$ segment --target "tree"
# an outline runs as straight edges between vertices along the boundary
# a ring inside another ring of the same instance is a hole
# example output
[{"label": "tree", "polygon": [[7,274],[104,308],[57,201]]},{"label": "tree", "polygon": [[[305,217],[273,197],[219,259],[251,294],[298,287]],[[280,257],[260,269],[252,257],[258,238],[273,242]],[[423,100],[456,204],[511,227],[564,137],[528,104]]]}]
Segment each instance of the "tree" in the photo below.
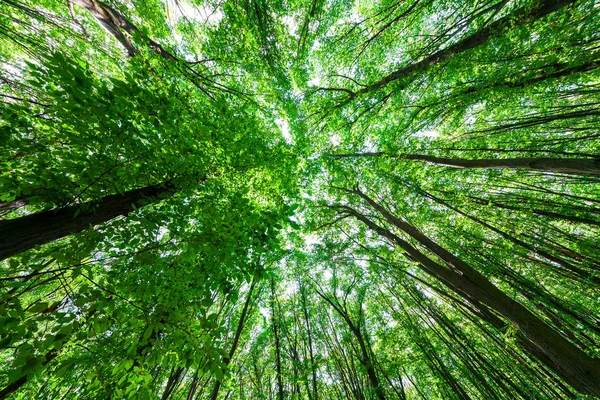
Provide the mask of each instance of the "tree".
[{"label": "tree", "polygon": [[600,14],[593,0],[458,0],[450,4],[437,0],[300,0],[278,1],[254,0],[67,0],[0,1],[0,351],[0,398],[277,399],[284,400],[357,399],[556,399],[600,397],[599,241]]}]

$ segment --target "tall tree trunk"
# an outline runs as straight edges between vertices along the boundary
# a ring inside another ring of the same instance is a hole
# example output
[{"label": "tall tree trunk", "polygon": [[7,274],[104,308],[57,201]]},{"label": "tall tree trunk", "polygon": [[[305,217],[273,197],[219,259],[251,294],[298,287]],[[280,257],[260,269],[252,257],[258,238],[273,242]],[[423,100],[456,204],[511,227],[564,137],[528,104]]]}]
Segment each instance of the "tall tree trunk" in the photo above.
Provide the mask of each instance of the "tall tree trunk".
[{"label": "tall tree trunk", "polygon": [[379,157],[386,156],[403,160],[411,160],[424,162],[432,164],[457,168],[472,169],[521,169],[541,171],[556,173],[584,175],[600,175],[600,159],[588,158],[547,158],[543,157],[533,158],[484,159],[471,159],[449,158],[415,154],[390,154],[383,152],[344,154],[333,155],[337,158],[364,157]]},{"label": "tall tree trunk", "polygon": [[132,212],[135,208],[140,207],[149,202],[160,201],[161,197],[172,194],[173,190],[171,184],[155,185],[128,191],[122,194],[109,195],[99,200],[65,207],[55,210],[44,211],[11,220],[0,221],[0,261],[30,249],[37,245],[41,245],[84,230],[89,227],[111,220],[118,216],[125,216]]},{"label": "tall tree trunk", "polygon": [[180,367],[176,369],[173,367],[169,376],[165,389],[161,398],[161,400],[167,400],[173,392],[179,383],[181,377],[185,370],[184,368]]},{"label": "tall tree trunk", "polygon": [[314,358],[314,354],[312,336],[309,320],[308,308],[306,302],[306,289],[301,283],[299,284],[300,288],[302,306],[305,323],[307,331],[307,335],[309,347],[309,351],[311,370],[311,375],[313,396],[313,400],[318,400],[317,380],[316,373],[316,367]]},{"label": "tall tree trunk", "polygon": [[[145,37],[139,29],[117,10],[99,0],[71,0],[76,4],[82,7],[92,14],[98,21],[111,35],[117,39],[126,50],[129,56],[133,56],[137,51],[133,44],[123,31],[132,36],[137,35]],[[146,39],[149,47],[154,51],[164,58],[170,61],[176,58],[164,49],[160,44],[151,39]]]},{"label": "tall tree trunk", "polygon": [[283,387],[282,371],[281,364],[281,355],[278,317],[276,316],[275,301],[275,285],[273,277],[271,277],[271,306],[273,329],[274,337],[275,341],[276,361],[276,374],[278,389],[277,400],[283,400],[284,396]]},{"label": "tall tree trunk", "polygon": [[435,201],[477,223],[487,228],[513,243],[522,247],[556,264],[560,265],[574,275],[564,274],[561,274],[571,279],[585,279],[600,285],[600,277],[595,276],[589,272],[578,267],[577,266],[551,254],[544,250],[523,241],[514,236],[499,229],[478,218],[472,216],[451,205],[445,201],[425,191],[420,191],[426,196]]},{"label": "tall tree trunk", "polygon": [[520,206],[516,206],[499,202],[497,202],[484,198],[480,198],[473,196],[466,196],[478,204],[494,206],[494,207],[524,212],[530,212],[534,214],[554,219],[560,219],[576,223],[579,223],[600,226],[600,222],[592,219],[580,216],[566,215],[566,214],[553,211],[549,211],[541,209],[532,208],[526,201]]},{"label": "tall tree trunk", "polygon": [[409,258],[418,262],[420,268],[453,290],[481,302],[508,320],[535,348],[533,355],[554,372],[581,393],[600,396],[600,360],[588,355],[570,342],[525,307],[505,294],[495,286],[483,275],[460,259],[438,245],[410,224],[394,216],[362,192],[357,189],[351,191],[364,199],[390,223],[406,233],[446,263],[448,267],[439,264],[428,257],[400,237],[374,223],[362,214],[347,206],[339,207],[382,236],[387,238],[404,250]]},{"label": "tall tree trunk", "polygon": [[186,398],[186,400],[193,400],[197,389],[199,385],[199,377],[198,375],[199,369],[196,369],[190,387],[190,389]]},{"label": "tall tree trunk", "polygon": [[[237,328],[235,333],[233,342],[227,357],[223,361],[226,367],[228,366],[236,352],[242,332],[244,327],[252,297],[253,292],[257,281],[253,279],[248,292],[244,306],[241,313]],[[210,399],[212,400],[216,400],[222,383],[220,380],[216,380]]]},{"label": "tall tree trunk", "polygon": [[136,26],[122,14],[117,10],[99,0],[72,0],[92,14],[97,20],[126,50],[129,56],[133,57],[138,51],[128,36],[133,37],[137,36],[141,37],[147,46],[166,61],[173,62],[175,67],[195,86],[213,100],[214,88],[232,93],[242,94],[239,91],[216,82],[211,78],[205,75],[192,67],[193,63],[181,58],[176,54],[170,52],[154,40],[148,37]]},{"label": "tall tree trunk", "polygon": [[375,365],[364,336],[361,330],[360,325],[353,322],[348,313],[338,302],[333,300],[324,294],[317,290],[318,295],[331,305],[334,309],[342,318],[346,323],[359,345],[360,351],[360,361],[366,370],[369,383],[376,397],[380,400],[385,400],[385,396],[375,369]]},{"label": "tall tree trunk", "polygon": [[514,29],[532,22],[575,2],[577,0],[540,0],[532,7],[528,5],[518,9],[506,16],[501,18],[475,33],[468,36],[456,43],[444,49],[442,49],[415,63],[399,69],[389,74],[383,78],[369,85],[355,94],[359,95],[372,92],[392,82],[409,76],[417,71],[422,72],[426,71],[435,65],[442,63],[455,55],[484,44],[494,37],[501,35],[508,27]]}]

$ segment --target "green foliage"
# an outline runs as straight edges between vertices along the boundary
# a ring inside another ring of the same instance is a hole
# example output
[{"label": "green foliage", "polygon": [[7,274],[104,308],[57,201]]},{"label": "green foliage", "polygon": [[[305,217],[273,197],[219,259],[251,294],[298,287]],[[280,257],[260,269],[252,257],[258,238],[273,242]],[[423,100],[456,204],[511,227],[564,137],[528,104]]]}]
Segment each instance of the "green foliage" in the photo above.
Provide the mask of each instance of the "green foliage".
[{"label": "green foliage", "polygon": [[[474,295],[443,276],[465,275],[465,264],[517,306],[578,352],[579,364],[600,358],[599,155],[600,14],[596,2],[509,1],[365,0],[356,1],[288,0],[204,0],[66,1],[0,1],[0,198],[0,239],[0,250],[10,235],[33,245],[0,263],[0,398],[132,398],[420,399],[527,399],[592,398],[600,389],[582,378],[569,379],[565,366],[530,347],[537,339],[486,293]],[[416,251],[441,268],[438,274],[414,257]],[[70,211],[59,227],[50,223]],[[152,193],[130,201],[135,192]],[[418,239],[419,232],[438,248]],[[99,218],[81,226],[90,214]]]}]

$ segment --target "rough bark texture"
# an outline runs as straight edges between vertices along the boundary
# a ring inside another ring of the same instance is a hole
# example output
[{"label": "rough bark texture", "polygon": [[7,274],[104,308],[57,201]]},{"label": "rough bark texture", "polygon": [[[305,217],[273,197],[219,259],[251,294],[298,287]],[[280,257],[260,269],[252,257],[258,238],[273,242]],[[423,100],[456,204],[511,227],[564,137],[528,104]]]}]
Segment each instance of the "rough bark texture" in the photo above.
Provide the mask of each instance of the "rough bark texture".
[{"label": "rough bark texture", "polygon": [[0,221],[0,260],[2,260],[30,249],[37,245],[41,245],[84,230],[89,227],[108,221],[118,216],[127,215],[134,210],[134,207],[143,205],[143,201],[155,201],[160,195],[169,194],[171,190],[161,185],[132,190],[121,194],[115,194],[107,196],[99,200],[66,207],[56,210],[51,210],[40,212],[15,219]]},{"label": "rough bark texture", "polygon": [[409,258],[419,263],[421,269],[461,295],[478,300],[505,318],[536,348],[533,355],[564,380],[581,393],[600,396],[600,360],[591,357],[570,342],[525,307],[505,294],[495,286],[483,275],[460,259],[438,245],[410,224],[394,216],[362,192],[355,190],[353,192],[365,200],[389,222],[410,236],[446,263],[447,267],[435,262],[407,242],[391,232],[377,225],[360,213],[348,207],[342,208],[382,236],[387,238],[404,250]]},{"label": "rough bark texture", "polygon": [[6,212],[14,210],[28,205],[28,204],[27,200],[18,199],[10,202],[0,202],[0,212]]}]

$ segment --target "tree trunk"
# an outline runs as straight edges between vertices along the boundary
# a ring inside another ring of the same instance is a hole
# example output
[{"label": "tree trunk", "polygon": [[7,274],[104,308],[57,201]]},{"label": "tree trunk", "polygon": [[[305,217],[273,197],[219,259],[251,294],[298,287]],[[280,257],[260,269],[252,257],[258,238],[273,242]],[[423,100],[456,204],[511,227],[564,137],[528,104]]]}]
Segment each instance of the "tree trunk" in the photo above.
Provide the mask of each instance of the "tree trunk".
[{"label": "tree trunk", "polygon": [[405,159],[428,162],[429,163],[459,168],[501,169],[526,169],[551,172],[555,173],[600,175],[600,160],[596,159],[586,158],[582,159],[568,158],[559,159],[555,158],[524,158],[502,159],[488,159],[472,160],[443,158],[424,155],[405,155],[400,157]]},{"label": "tree trunk", "polygon": [[375,366],[364,336],[361,331],[360,324],[355,324],[352,320],[347,312],[339,304],[336,299],[335,302],[327,296],[317,290],[318,295],[331,305],[334,309],[342,318],[345,321],[353,335],[356,339],[360,348],[360,356],[359,360],[366,370],[369,383],[375,394],[379,400],[385,400],[385,396],[378,377],[375,370]]},{"label": "tree trunk", "polygon": [[186,398],[186,400],[193,400],[197,389],[199,385],[198,369],[197,368],[193,377],[189,392]]},{"label": "tree trunk", "polygon": [[161,398],[161,400],[167,400],[173,392],[178,385],[181,377],[184,372],[184,368],[180,367],[175,370],[173,367],[169,376],[165,389]]},{"label": "tree trunk", "polygon": [[240,93],[228,87],[218,84],[192,68],[190,63],[179,57],[175,54],[168,51],[157,42],[143,34],[142,31],[117,10],[106,4],[98,0],[72,0],[92,14],[97,20],[114,38],[118,40],[125,49],[130,57],[133,57],[138,51],[127,35],[133,37],[140,36],[149,48],[165,60],[169,62],[174,62],[175,67],[185,76],[189,79],[191,83],[212,99],[214,98],[211,93],[215,87],[230,92]]},{"label": "tree trunk", "polygon": [[278,321],[276,316],[275,303],[275,289],[274,280],[271,276],[271,308],[273,323],[273,330],[275,342],[276,360],[276,374],[278,389],[277,400],[283,400],[284,396],[283,387],[282,371],[281,364],[281,354],[279,332],[279,326]]},{"label": "tree trunk", "polygon": [[478,218],[472,216],[451,205],[445,201],[427,192],[422,191],[424,195],[467,218],[487,228],[513,243],[522,247],[552,262],[560,265],[574,275],[562,273],[566,278],[577,280],[576,278],[588,280],[597,284],[600,284],[600,277],[596,277],[591,273],[576,266],[562,259],[551,254],[544,250],[523,241],[514,236],[499,229]]},{"label": "tree trunk", "polygon": [[382,236],[387,238],[404,250],[409,258],[418,262],[420,268],[453,290],[481,302],[505,318],[535,346],[534,356],[581,393],[600,396],[600,360],[590,356],[571,343],[525,307],[508,296],[491,283],[486,277],[457,257],[453,255],[424,235],[418,229],[394,216],[359,190],[355,190],[351,192],[358,194],[391,223],[406,233],[446,263],[449,268],[444,267],[426,256],[407,242],[391,232],[380,227],[352,208],[343,206],[341,208],[359,220]]},{"label": "tree trunk", "polygon": [[364,157],[379,157],[386,156],[403,160],[409,160],[420,161],[432,164],[456,168],[475,169],[523,169],[567,174],[586,175],[600,175],[600,159],[588,158],[519,158],[497,159],[463,159],[439,157],[426,155],[414,154],[390,154],[383,152],[374,152],[370,153],[363,153],[345,154],[333,155],[337,158]]},{"label": "tree trunk", "polygon": [[[29,381],[27,375],[21,377],[15,381],[6,386],[4,389],[0,390],[0,400],[3,400],[16,391]],[[50,352],[46,353],[44,362],[43,363],[44,366],[53,360],[58,354],[58,350],[51,350]]]},{"label": "tree trunk", "polygon": [[97,201],[92,201],[77,205],[68,206],[55,210],[44,211],[11,220],[0,221],[0,261],[30,249],[37,245],[41,245],[84,230],[89,227],[111,220],[118,216],[126,216],[136,208],[150,202],[160,201],[160,196],[171,194],[172,189],[170,184],[145,187],[128,191],[122,194],[109,195]]},{"label": "tree trunk", "polygon": [[[252,298],[252,294],[256,284],[256,281],[253,279],[248,292],[246,299],[234,337],[234,339],[227,358],[223,359],[224,366],[228,366],[236,351],[238,346],[239,342],[244,326],[248,312],[249,306]],[[222,383],[220,380],[216,380],[210,399],[212,400],[216,400]]]},{"label": "tree trunk", "polygon": [[444,49],[440,50],[416,63],[407,66],[391,73],[378,81],[371,84],[356,93],[358,95],[372,92],[392,82],[406,77],[418,71],[422,72],[449,59],[455,55],[476,47],[486,43],[492,38],[501,35],[504,30],[508,27],[514,29],[541,18],[566,6],[575,2],[577,0],[541,0],[532,7],[528,6],[523,7],[504,17],[499,19],[481,30],[468,36],[456,43]]},{"label": "tree trunk", "polygon": [[313,343],[312,338],[312,334],[309,321],[309,316],[306,301],[306,288],[299,282],[303,313],[304,316],[308,339],[311,370],[311,376],[313,395],[313,400],[318,400],[317,380],[316,373],[316,366],[314,356]]},{"label": "tree trunk", "polygon": [[534,214],[554,219],[559,219],[577,223],[600,226],[600,222],[589,218],[579,216],[567,215],[562,213],[533,208],[526,203],[519,207],[513,205],[492,201],[484,198],[480,198],[472,196],[467,196],[475,202],[479,204],[493,206],[498,208],[524,212],[530,212]]},{"label": "tree trunk", "polygon": [[24,199],[18,199],[8,202],[0,202],[0,212],[8,212],[28,205],[28,201]]},{"label": "tree trunk", "polygon": [[[144,36],[140,30],[134,25],[117,10],[98,0],[72,0],[74,3],[79,5],[92,14],[98,21],[111,35],[117,39],[126,50],[129,56],[133,56],[137,51],[133,44],[123,32],[124,31],[133,36],[136,35]],[[175,57],[168,52],[158,43],[150,39],[146,39],[150,48],[164,58],[170,61],[175,60]]]}]

